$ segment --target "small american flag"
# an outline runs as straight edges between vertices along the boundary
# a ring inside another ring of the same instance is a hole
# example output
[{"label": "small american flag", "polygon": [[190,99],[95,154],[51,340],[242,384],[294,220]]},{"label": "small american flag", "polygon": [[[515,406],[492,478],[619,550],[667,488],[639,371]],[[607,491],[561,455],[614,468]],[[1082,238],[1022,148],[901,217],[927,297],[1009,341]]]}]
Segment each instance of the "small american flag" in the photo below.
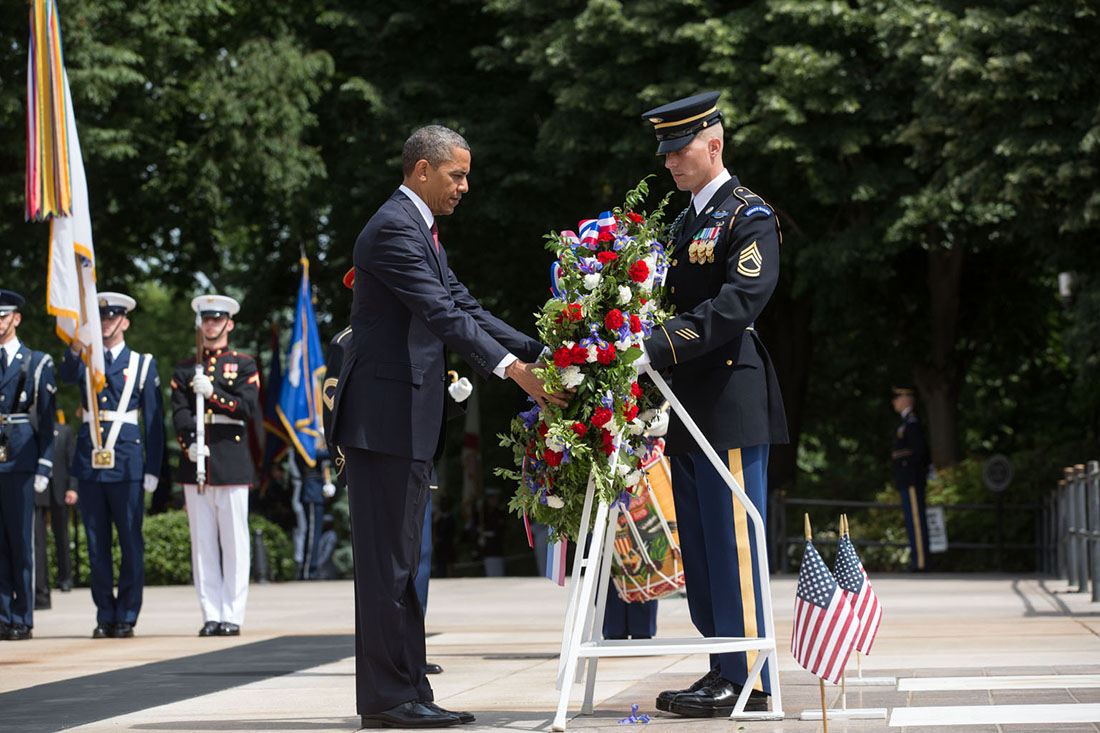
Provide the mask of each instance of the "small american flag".
[{"label": "small american flag", "polygon": [[859,620],[822,559],[811,542],[807,542],[799,577],[796,596],[794,628],[792,638],[792,653],[800,665],[815,675],[836,685],[842,675],[859,630]]},{"label": "small american flag", "polygon": [[844,596],[852,606],[859,620],[860,626],[855,645],[858,650],[864,653],[869,653],[879,626],[882,614],[882,608],[872,587],[866,572],[848,536],[844,535],[840,538],[834,569],[834,576]]}]

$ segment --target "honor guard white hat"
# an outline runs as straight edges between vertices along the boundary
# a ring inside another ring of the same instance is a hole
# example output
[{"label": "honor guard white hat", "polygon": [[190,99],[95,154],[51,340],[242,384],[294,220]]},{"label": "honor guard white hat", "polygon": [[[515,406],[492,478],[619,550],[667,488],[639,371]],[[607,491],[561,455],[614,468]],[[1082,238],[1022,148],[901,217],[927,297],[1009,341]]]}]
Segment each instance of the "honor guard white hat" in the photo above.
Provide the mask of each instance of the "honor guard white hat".
[{"label": "honor guard white hat", "polygon": [[223,316],[232,317],[240,311],[240,304],[233,298],[222,295],[202,295],[193,299],[191,303],[192,310],[201,316],[211,316],[216,317]]},{"label": "honor guard white hat", "polygon": [[101,315],[126,315],[136,307],[136,300],[129,296],[121,293],[113,292],[100,292],[97,296],[99,308]]}]

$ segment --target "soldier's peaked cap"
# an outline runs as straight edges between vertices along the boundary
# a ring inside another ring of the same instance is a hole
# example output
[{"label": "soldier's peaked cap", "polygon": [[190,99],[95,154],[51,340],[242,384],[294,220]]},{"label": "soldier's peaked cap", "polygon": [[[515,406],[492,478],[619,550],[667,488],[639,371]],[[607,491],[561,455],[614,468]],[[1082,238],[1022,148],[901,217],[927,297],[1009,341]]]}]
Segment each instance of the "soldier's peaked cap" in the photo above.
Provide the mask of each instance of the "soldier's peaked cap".
[{"label": "soldier's peaked cap", "polygon": [[132,311],[136,306],[136,300],[129,296],[121,293],[113,292],[98,292],[98,302],[101,315],[125,315]]},{"label": "soldier's peaked cap", "polygon": [[211,316],[216,317],[223,316],[232,317],[240,311],[240,304],[233,298],[222,295],[202,295],[193,299],[191,303],[192,309],[201,316]]},{"label": "soldier's peaked cap", "polygon": [[892,387],[892,397],[909,396],[914,396],[915,394],[914,389],[907,387]]},{"label": "soldier's peaked cap", "polygon": [[652,124],[659,144],[657,155],[670,153],[687,146],[698,132],[719,122],[722,117],[716,106],[721,92],[706,92],[669,103],[646,112],[641,116]]},{"label": "soldier's peaked cap", "polygon": [[0,289],[0,315],[5,315],[18,310],[23,305],[25,301],[24,297],[10,290]]}]

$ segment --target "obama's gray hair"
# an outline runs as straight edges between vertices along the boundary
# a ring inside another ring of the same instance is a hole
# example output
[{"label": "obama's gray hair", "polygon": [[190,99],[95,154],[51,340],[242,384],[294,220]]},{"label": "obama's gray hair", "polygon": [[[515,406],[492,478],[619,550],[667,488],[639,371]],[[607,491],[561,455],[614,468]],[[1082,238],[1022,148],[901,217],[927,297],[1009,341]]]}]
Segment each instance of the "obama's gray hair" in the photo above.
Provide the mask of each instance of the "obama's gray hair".
[{"label": "obama's gray hair", "polygon": [[412,173],[418,160],[425,160],[435,168],[452,159],[454,147],[470,151],[469,143],[457,132],[441,125],[429,125],[416,130],[405,142],[402,155],[403,173],[406,177]]}]

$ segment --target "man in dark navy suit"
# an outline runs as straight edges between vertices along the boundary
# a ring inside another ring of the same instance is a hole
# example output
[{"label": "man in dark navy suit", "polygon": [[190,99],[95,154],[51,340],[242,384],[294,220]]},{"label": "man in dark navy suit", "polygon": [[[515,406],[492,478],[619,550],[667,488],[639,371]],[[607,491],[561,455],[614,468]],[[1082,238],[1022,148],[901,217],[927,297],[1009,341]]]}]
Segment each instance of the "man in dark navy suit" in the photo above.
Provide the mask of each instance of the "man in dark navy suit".
[{"label": "man in dark navy suit", "polygon": [[26,640],[32,637],[34,601],[33,492],[42,493],[48,489],[54,446],[54,395],[56,391],[52,359],[48,354],[30,349],[17,338],[16,332],[21,320],[22,295],[6,290],[0,290],[0,640]]},{"label": "man in dark navy suit", "polygon": [[332,443],[343,449],[348,482],[357,596],[356,641],[357,708],[365,727],[443,727],[474,720],[470,713],[452,713],[437,706],[426,676],[424,622],[414,585],[421,544],[421,531],[434,459],[442,446],[446,393],[447,351],[454,351],[482,375],[512,379],[541,405],[548,400],[565,405],[565,394],[547,394],[532,370],[543,346],[483,310],[449,268],[435,217],[451,214],[468,188],[471,154],[468,143],[457,132],[434,125],[417,130],[405,143],[402,157],[404,182],[361,230],[354,249],[354,292],[350,323],[355,337],[334,394]]},{"label": "man in dark navy suit", "polygon": [[[80,384],[85,411],[70,472],[78,481],[79,505],[86,532],[92,598],[98,612],[92,638],[132,638],[143,599],[144,573],[144,541],[143,537],[144,493],[156,490],[164,447],[164,412],[158,372],[153,355],[135,352],[126,345],[124,335],[130,324],[129,314],[136,306],[136,300],[122,293],[102,292],[98,295],[106,371],[104,388],[89,396],[84,364],[80,355],[83,345],[75,339],[60,361],[59,376],[65,384]],[[108,466],[93,461],[92,431],[95,427],[89,400],[97,400],[101,446],[114,457]],[[112,524],[117,531],[121,557],[116,593],[112,558]]]},{"label": "man in dark navy suit", "polygon": [[[678,189],[692,193],[691,203],[671,225],[666,293],[677,313],[643,343],[654,368],[669,370],[673,390],[766,522],[768,446],[788,442],[786,423],[776,372],[754,326],[778,282],[781,235],[776,211],[727,171],[723,161],[724,138],[717,92],[708,92],[672,102],[642,114],[653,125],[662,155]],[[757,637],[765,630],[760,575],[768,572],[768,558],[759,556],[746,508],[737,500],[676,415],[672,416],[666,437],[690,614],[694,624],[704,637]],[[759,652],[711,654],[711,670],[688,689],[663,691],[656,700],[657,709],[691,717],[724,717],[730,714]],[[746,702],[746,711],[767,710],[771,690],[765,665]]]}]

